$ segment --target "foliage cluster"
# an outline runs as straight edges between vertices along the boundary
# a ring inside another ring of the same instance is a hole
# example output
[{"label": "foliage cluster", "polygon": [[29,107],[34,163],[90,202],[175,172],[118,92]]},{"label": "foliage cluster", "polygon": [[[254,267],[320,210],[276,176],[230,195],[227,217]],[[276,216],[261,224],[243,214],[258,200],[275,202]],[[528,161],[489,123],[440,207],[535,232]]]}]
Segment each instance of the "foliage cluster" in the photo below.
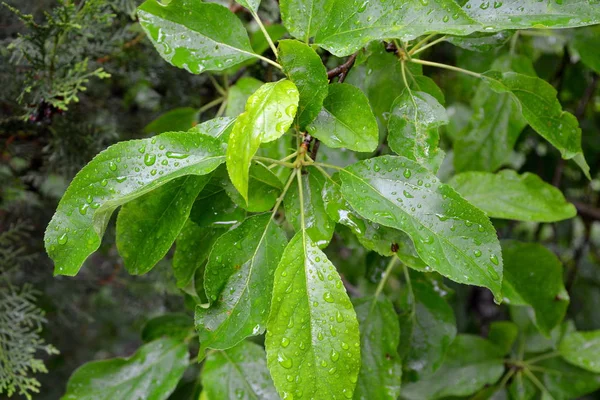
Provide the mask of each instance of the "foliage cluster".
[{"label": "foliage cluster", "polygon": [[[246,0],[218,2],[146,0],[136,11],[142,28],[163,59],[194,74],[207,73],[216,95],[200,108],[178,108],[163,115],[145,128],[150,137],[114,144],[93,158],[72,180],[45,232],[45,246],[58,275],[74,276],[97,249],[116,209],[116,246],[130,275],[148,274],[176,245],[171,264],[174,280],[196,315],[168,314],[149,320],[142,333],[143,344],[132,357],[90,362],[73,372],[64,399],[93,398],[99,390],[116,398],[299,399],[578,398],[600,389],[600,327],[594,298],[577,305],[577,274],[587,274],[598,284],[593,220],[598,219],[597,149],[593,138],[582,148],[582,128],[597,129],[595,92],[600,63],[593,48],[598,42],[598,27],[561,30],[600,23],[600,5],[594,0],[566,2],[408,1],[280,0],[281,26],[273,16],[274,2]],[[485,339],[466,314],[471,306],[479,309]],[[183,377],[187,369],[196,375],[189,385]],[[560,61],[556,69],[547,60]]]}]

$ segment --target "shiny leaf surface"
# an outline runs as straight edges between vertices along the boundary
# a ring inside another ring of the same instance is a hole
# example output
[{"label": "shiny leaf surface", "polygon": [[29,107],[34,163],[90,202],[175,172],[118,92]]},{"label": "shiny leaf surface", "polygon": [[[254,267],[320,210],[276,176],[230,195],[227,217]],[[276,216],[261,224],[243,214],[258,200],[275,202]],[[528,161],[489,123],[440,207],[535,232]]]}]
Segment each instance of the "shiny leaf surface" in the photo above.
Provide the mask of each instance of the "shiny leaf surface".
[{"label": "shiny leaf surface", "polygon": [[306,233],[298,232],[288,245],[276,271],[272,305],[267,328],[266,345],[268,366],[278,391],[282,398],[297,398],[301,396],[308,398],[352,398],[361,362],[359,328],[355,312],[336,269]]},{"label": "shiny leaf surface", "polygon": [[308,126],[307,131],[313,136],[317,138],[331,148],[345,148],[356,151],[369,152],[376,150],[378,143],[378,128],[376,119],[370,107],[368,99],[361,90],[351,85],[343,83],[337,83],[329,86],[329,93],[323,104],[323,108],[319,113],[315,121]]},{"label": "shiny leaf surface", "polygon": [[59,204],[57,210],[46,231],[45,240],[47,252],[55,263],[55,274],[66,275],[76,275],[86,258],[99,247],[103,233],[113,211],[118,207],[158,188],[169,181],[187,175],[205,175],[211,172],[225,160],[225,151],[221,142],[214,138],[198,133],[168,132],[150,139],[136,140],[117,143],[99,154],[76,175]]},{"label": "shiny leaf surface", "polygon": [[156,0],[147,0],[138,9],[138,17],[142,26],[158,52],[166,61],[179,68],[183,68],[192,73],[199,74],[205,71],[220,71],[255,57],[248,35],[242,23],[237,16],[221,5],[201,2],[193,0],[178,0],[172,1],[165,5]]},{"label": "shiny leaf surface", "polygon": [[209,176],[184,176],[171,181],[151,192],[124,205],[119,212],[116,225],[117,235],[117,246],[119,253],[124,260],[125,267],[130,274],[141,275],[149,271],[166,255],[185,224],[197,196],[209,180]]},{"label": "shiny leaf surface", "polygon": [[299,98],[298,90],[290,80],[282,80],[278,82],[263,84],[247,101],[245,112],[238,117],[229,138],[227,152],[227,167],[231,181],[246,201],[248,200],[248,191],[249,171],[251,159],[257,151],[261,143],[271,142],[282,136],[290,127],[296,114]]},{"label": "shiny leaf surface", "polygon": [[280,0],[281,15],[284,25],[292,36],[307,43],[311,37],[315,36],[321,26],[325,21],[335,0]]},{"label": "shiny leaf surface", "polygon": [[457,282],[488,287],[494,294],[497,300],[501,301],[502,258],[499,244],[494,228],[484,213],[467,202],[450,187],[443,184],[425,168],[403,157],[385,156],[367,160],[353,165],[342,170],[342,195],[360,215],[375,222],[404,231],[412,238],[418,254],[432,269]]},{"label": "shiny leaf surface", "polygon": [[258,345],[250,342],[245,341],[230,349],[212,352],[207,358],[202,373],[202,380],[206,395],[208,399],[236,400],[240,399],[249,400],[279,400],[278,396],[266,365],[264,349]]},{"label": "shiny leaf surface", "polygon": [[252,217],[244,221],[241,225],[219,237],[213,246],[204,274],[204,286],[211,307],[197,306],[195,322],[201,345],[201,354],[206,348],[227,349],[237,344],[247,337],[260,334],[265,331],[273,286],[273,275],[287,242],[284,232],[266,214]]},{"label": "shiny leaf surface", "polygon": [[395,153],[417,162],[436,173],[444,157],[444,152],[438,148],[439,138],[439,127],[448,123],[448,117],[444,108],[434,97],[424,92],[405,90],[393,103],[388,123],[388,144]]},{"label": "shiny leaf surface", "polygon": [[181,341],[169,338],[165,338],[148,343],[139,348],[137,352],[129,358],[119,358],[87,363],[76,370],[69,380],[63,400],[87,400],[98,399],[99,393],[103,397],[118,400],[127,400],[135,398],[141,398],[151,400],[165,400],[175,388],[188,365],[188,354],[187,345]]},{"label": "shiny leaf surface", "polygon": [[600,330],[588,331],[574,332],[567,335],[560,344],[559,349],[560,354],[565,360],[574,365],[589,371],[600,374]]},{"label": "shiny leaf surface", "polygon": [[298,127],[302,130],[316,118],[323,106],[323,102],[327,96],[329,83],[327,75],[327,71],[319,56],[312,48],[305,44],[295,40],[283,40],[279,42],[279,60],[287,77],[295,84],[298,89],[300,95],[297,115]]}]

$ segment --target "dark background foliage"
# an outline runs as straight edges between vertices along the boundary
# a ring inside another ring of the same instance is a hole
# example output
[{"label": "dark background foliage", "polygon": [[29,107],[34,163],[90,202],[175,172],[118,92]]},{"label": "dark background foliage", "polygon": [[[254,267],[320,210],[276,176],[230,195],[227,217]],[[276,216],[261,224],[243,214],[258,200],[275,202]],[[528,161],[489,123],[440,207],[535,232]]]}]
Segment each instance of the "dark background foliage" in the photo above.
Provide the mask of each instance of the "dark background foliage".
[{"label": "dark background foliage", "polygon": [[[34,23],[27,25],[10,7],[0,7],[0,233],[13,238],[0,242],[0,287],[15,291],[29,284],[36,290],[36,305],[45,312],[46,321],[41,336],[61,352],[47,357],[41,352],[49,372],[37,375],[42,385],[40,399],[56,399],[62,394],[71,371],[86,361],[130,354],[140,345],[140,329],[149,318],[170,311],[184,311],[187,304],[176,288],[167,256],[151,273],[137,278],[127,275],[114,246],[114,226],[108,230],[100,250],[91,257],[77,277],[52,277],[52,263],[43,251],[43,232],[62,194],[75,173],[97,153],[117,141],[148,136],[144,128],[162,113],[181,106],[199,109],[217,96],[207,74],[196,76],[170,66],[160,58],[134,19],[137,0],[112,0],[90,1],[96,8],[87,15],[50,0],[10,1],[6,4],[33,16]],[[532,56],[538,76],[555,85],[564,108],[576,114],[582,126],[584,152],[593,172],[590,183],[574,165],[561,160],[559,153],[529,128],[519,138],[511,163],[516,170],[534,172],[558,187],[576,204],[580,215],[575,219],[553,224],[495,222],[501,236],[541,242],[556,252],[565,265],[565,281],[572,300],[567,314],[579,330],[600,329],[600,271],[598,267],[600,239],[600,179],[598,175],[600,159],[600,101],[597,72],[587,67],[565,39],[573,32],[558,35],[521,37],[518,52]],[[490,322],[507,317],[508,308],[495,305],[489,292],[481,288],[451,284],[450,300],[456,314],[459,331],[486,335]],[[348,281],[349,290],[361,290],[351,285],[360,275],[376,281],[385,265],[380,257],[366,252],[347,231],[340,229],[326,253]],[[468,118],[467,109],[476,88],[471,77],[451,72],[425,69],[425,73],[433,78],[446,95],[451,121],[442,139],[447,145]],[[443,43],[427,53],[428,60],[448,63],[479,72],[486,71],[506,49],[474,52]],[[246,72],[268,82],[271,70],[252,66]],[[83,89],[74,91],[79,101],[71,101],[61,88],[72,87],[75,78]],[[579,29],[580,35],[599,35],[597,28]],[[217,111],[212,109],[199,116],[201,120],[210,118]],[[264,2],[265,20],[269,19],[270,2]],[[49,23],[45,12],[51,12],[58,19]],[[65,21],[81,25],[82,29],[70,29]],[[100,68],[111,77],[95,74],[85,77]],[[442,168],[448,175],[452,162],[447,162]],[[243,11],[236,7],[241,18],[246,18]],[[82,73],[72,77],[74,70]]]}]

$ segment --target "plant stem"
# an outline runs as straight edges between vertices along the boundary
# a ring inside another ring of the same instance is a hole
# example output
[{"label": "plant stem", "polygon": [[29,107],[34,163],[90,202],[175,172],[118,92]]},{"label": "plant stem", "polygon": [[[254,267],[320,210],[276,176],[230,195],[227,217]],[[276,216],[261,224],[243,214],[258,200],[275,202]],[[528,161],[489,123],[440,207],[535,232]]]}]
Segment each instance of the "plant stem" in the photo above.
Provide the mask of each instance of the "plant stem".
[{"label": "plant stem", "polygon": [[377,300],[383,289],[390,275],[393,268],[398,260],[398,258],[394,255],[393,255],[390,260],[383,275],[381,280],[378,285],[375,292],[374,298],[374,302],[377,301]]},{"label": "plant stem", "polygon": [[263,161],[264,162],[278,165],[290,168],[295,168],[294,164],[283,161],[278,160],[264,157],[255,156],[254,158],[253,156],[253,160],[259,161]]},{"label": "plant stem", "polygon": [[299,195],[300,209],[301,223],[301,227],[303,232],[303,236],[305,234],[306,226],[305,222],[304,205],[303,187],[302,183],[301,172],[302,168],[298,168],[296,171],[297,180],[298,184]]},{"label": "plant stem", "polygon": [[220,97],[206,104],[199,109],[199,113],[202,113],[224,102],[225,100],[225,98],[224,97]]},{"label": "plant stem", "polygon": [[273,42],[264,25],[257,14],[254,10],[250,10],[253,17],[257,23],[264,35],[276,58],[277,56],[278,58],[278,52],[276,47]]},{"label": "plant stem", "polygon": [[282,66],[276,62],[268,58],[258,54],[248,52],[247,54],[250,54],[255,57],[263,61],[268,63],[277,68],[281,70],[283,70]]},{"label": "plant stem", "polygon": [[226,97],[227,93],[224,89],[217,81],[212,74],[208,74],[208,76],[215,88],[223,97]]},{"label": "plant stem", "polygon": [[441,42],[446,40],[447,36],[442,36],[434,41],[429,43],[426,45],[419,48],[414,48],[410,50],[408,54],[411,56],[413,56],[427,49],[428,48],[433,46]]},{"label": "plant stem", "polygon": [[317,162],[313,162],[315,163],[311,163],[310,165],[317,167],[317,166],[334,169],[339,170],[343,170],[344,168],[337,166],[329,164]]},{"label": "plant stem", "polygon": [[469,75],[479,78],[481,78],[482,75],[478,73],[453,66],[445,64],[428,61],[424,60],[416,59],[410,59],[409,61],[414,63],[423,65],[436,67],[455,71]]},{"label": "plant stem", "polygon": [[425,44],[431,39],[437,35],[438,34],[430,34],[413,46],[413,48],[409,51],[410,55],[415,54],[415,51]]},{"label": "plant stem", "polygon": [[294,179],[295,172],[292,172],[285,186],[281,194],[278,198],[273,210],[271,217],[271,221],[274,218],[290,187]]},{"label": "plant stem", "polygon": [[547,353],[524,361],[528,364],[533,364],[538,362],[544,360],[560,356],[560,353],[557,351],[552,351],[554,352]]},{"label": "plant stem", "polygon": [[499,390],[500,389],[504,388],[506,384],[515,373],[515,369],[510,369],[504,376],[500,382],[498,386]]},{"label": "plant stem", "polygon": [[524,373],[531,381],[542,393],[543,394],[548,394],[548,390],[545,387],[529,369],[524,369],[523,371]]},{"label": "plant stem", "polygon": [[[297,157],[296,156],[298,152],[297,151],[278,161],[281,162],[285,162],[295,157]],[[277,166],[281,166],[280,165],[279,163],[273,163],[267,167],[269,168],[267,169],[271,169]]]}]

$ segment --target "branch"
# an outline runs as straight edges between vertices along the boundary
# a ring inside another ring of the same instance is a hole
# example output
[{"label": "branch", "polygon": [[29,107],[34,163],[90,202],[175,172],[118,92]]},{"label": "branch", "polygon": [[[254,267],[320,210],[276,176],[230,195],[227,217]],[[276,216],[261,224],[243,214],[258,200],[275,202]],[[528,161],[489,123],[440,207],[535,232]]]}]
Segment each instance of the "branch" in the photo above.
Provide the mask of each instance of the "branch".
[{"label": "branch", "polygon": [[358,52],[356,52],[348,58],[348,59],[345,63],[338,66],[327,72],[328,78],[331,82],[335,77],[339,76],[338,83],[343,83],[348,73],[354,64],[358,55]]},{"label": "branch", "polygon": [[576,201],[571,201],[576,208],[579,214],[585,219],[593,221],[600,221],[600,209],[594,207],[588,204],[582,202]]}]

